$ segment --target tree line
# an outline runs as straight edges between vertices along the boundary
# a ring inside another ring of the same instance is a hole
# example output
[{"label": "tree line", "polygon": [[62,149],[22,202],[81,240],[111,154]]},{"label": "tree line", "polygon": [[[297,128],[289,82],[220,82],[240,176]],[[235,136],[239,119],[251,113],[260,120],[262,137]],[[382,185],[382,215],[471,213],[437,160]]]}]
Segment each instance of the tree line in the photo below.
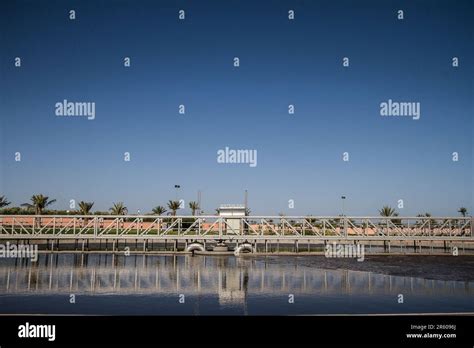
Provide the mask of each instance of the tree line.
[{"label": "tree line", "polygon": [[[5,208],[11,204],[4,195],[0,196],[0,214],[9,215],[35,214],[36,215],[65,215],[69,214],[76,215],[128,215],[128,209],[123,202],[116,202],[110,207],[108,211],[92,211],[95,202],[80,201],[77,209],[71,211],[67,210],[56,210],[46,209],[57,201],[42,194],[35,194],[30,198],[30,202],[21,204],[21,207],[15,207]],[[166,215],[176,216],[178,210],[181,209],[181,202],[176,200],[169,200],[165,206],[159,205],[153,208],[151,212],[147,215]],[[378,212],[381,217],[396,217],[400,215],[395,209],[385,204]],[[197,212],[202,213],[197,202],[191,201],[187,204],[191,210],[193,217]],[[461,207],[456,211],[464,217],[468,216],[468,212],[465,207]],[[418,214],[417,217],[431,217],[430,213]],[[250,216],[250,209],[245,212]],[[215,211],[219,214],[219,208]]]}]

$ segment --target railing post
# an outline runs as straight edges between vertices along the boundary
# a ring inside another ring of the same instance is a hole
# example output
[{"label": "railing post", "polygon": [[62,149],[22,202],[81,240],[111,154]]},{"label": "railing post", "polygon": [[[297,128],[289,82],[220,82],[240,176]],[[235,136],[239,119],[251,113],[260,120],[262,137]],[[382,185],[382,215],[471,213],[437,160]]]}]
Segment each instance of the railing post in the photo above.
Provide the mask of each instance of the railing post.
[{"label": "railing post", "polygon": [[223,227],[222,224],[223,221],[221,220],[224,218],[220,217],[219,218],[219,238],[222,238],[223,233],[222,228]]},{"label": "railing post", "polygon": [[343,216],[343,224],[344,232],[344,236],[347,237],[347,217],[345,216]]},{"label": "railing post", "polygon": [[474,236],[473,231],[474,217],[471,217],[470,222],[471,237],[472,237]]}]

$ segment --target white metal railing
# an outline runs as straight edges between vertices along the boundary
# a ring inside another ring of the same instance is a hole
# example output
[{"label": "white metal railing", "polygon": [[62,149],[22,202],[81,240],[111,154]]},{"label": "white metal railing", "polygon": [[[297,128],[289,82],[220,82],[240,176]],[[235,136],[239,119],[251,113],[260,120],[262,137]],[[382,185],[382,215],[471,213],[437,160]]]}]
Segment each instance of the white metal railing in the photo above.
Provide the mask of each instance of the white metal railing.
[{"label": "white metal railing", "polygon": [[394,238],[467,239],[473,239],[473,223],[471,217],[398,217],[301,216],[256,216],[234,217],[210,216],[175,216],[129,215],[118,216],[108,215],[0,215],[0,238],[125,238],[129,237],[142,238],[183,238],[187,237],[228,238],[246,236],[260,238],[297,238]]}]

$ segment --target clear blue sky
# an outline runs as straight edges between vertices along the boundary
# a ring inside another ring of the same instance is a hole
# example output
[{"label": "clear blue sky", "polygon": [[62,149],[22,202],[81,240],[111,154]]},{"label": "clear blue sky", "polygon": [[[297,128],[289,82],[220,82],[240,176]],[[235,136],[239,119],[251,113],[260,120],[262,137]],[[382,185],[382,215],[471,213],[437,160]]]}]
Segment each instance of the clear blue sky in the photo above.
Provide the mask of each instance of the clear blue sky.
[{"label": "clear blue sky", "polygon": [[[89,1],[4,1],[0,4],[1,54],[0,114],[1,118],[1,151],[0,190],[15,206],[28,201],[32,194],[42,193],[59,200],[52,208],[67,209],[70,199],[94,201],[96,210],[107,210],[115,201],[124,201],[130,212],[145,212],[175,197],[174,184],[181,184],[179,199],[194,200],[201,189],[203,210],[211,214],[220,203],[242,203],[244,189],[248,189],[251,214],[328,215],[341,213],[341,195],[346,195],[346,214],[374,216],[384,203],[396,207],[398,199],[404,200],[401,216],[428,212],[438,215],[456,215],[460,205],[473,212],[473,30],[474,6],[472,1]],[[401,117],[380,117],[379,103],[389,100],[421,102],[421,118],[417,121]],[[55,103],[63,100],[96,102],[96,120],[55,116]],[[226,147],[258,150],[258,164],[255,169],[243,164],[218,164],[216,151]],[[296,104],[296,115],[287,115],[287,104]],[[178,9],[186,10],[186,21],[178,21]],[[296,10],[296,20],[287,20],[288,9]],[[22,57],[22,68],[14,68],[14,57]],[[186,104],[186,115],[178,115],[178,104]],[[404,9],[406,19],[398,21],[396,10]],[[451,57],[459,57],[460,67],[452,68]],[[123,67],[123,57],[131,57],[131,68]],[[350,68],[341,67],[344,56],[350,57]],[[123,162],[123,152],[131,152],[131,162]],[[68,10],[76,10],[76,20],[69,21]],[[233,57],[240,57],[241,67],[233,68]],[[21,152],[22,162],[14,162],[14,152]],[[350,162],[341,161],[345,150],[350,153]],[[459,152],[459,162],[452,162],[453,151]],[[288,209],[289,199],[295,200],[295,209]]]}]

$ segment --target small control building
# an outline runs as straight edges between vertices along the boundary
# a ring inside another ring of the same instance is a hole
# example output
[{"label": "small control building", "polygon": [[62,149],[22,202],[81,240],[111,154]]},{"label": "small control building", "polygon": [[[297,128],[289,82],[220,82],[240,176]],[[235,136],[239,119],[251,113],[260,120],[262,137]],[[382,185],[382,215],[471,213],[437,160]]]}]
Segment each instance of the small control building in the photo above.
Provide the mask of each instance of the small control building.
[{"label": "small control building", "polygon": [[226,225],[225,227],[226,233],[231,234],[239,234],[243,227],[241,218],[246,216],[246,209],[245,205],[237,204],[224,204],[219,206],[219,216],[225,218]]}]

